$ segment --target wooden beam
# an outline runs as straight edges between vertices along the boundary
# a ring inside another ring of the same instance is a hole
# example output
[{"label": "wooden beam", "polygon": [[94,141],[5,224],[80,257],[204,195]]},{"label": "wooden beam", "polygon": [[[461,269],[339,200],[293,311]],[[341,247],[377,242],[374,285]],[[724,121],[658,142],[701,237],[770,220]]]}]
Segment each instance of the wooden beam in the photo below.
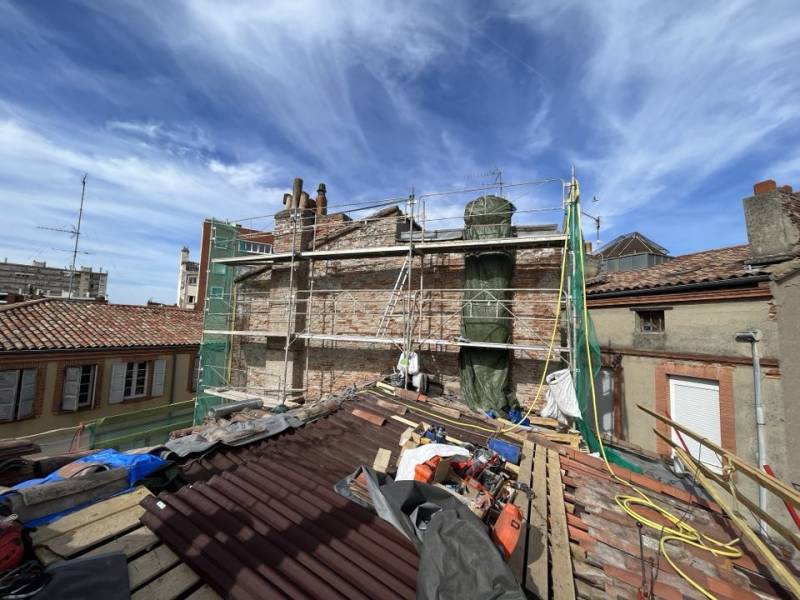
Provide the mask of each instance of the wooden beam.
[{"label": "wooden beam", "polygon": [[756,533],[750,528],[745,519],[729,506],[714,485],[703,473],[702,465],[681,448],[676,445],[675,450],[680,459],[687,465],[691,465],[695,467],[693,475],[697,481],[722,509],[728,516],[749,544],[759,553],[766,563],[770,571],[780,583],[797,598],[800,598],[800,582],[772,552]]},{"label": "wooden beam", "polygon": [[559,455],[555,450],[547,449],[548,491],[550,522],[551,569],[553,586],[553,600],[575,600],[575,593],[574,576],[571,557],[562,484]]},{"label": "wooden beam", "polygon": [[535,452],[532,487],[533,497],[531,504],[530,521],[527,543],[527,569],[525,587],[537,597],[544,598],[549,598],[549,588],[548,507],[547,482],[547,448],[541,445],[535,445]]},{"label": "wooden beam", "polygon": [[800,494],[781,481],[768,475],[759,469],[753,466],[736,455],[726,450],[714,442],[698,434],[677,422],[641,405],[637,404],[638,408],[662,422],[709,448],[729,461],[737,470],[778,496],[783,500],[800,509]]},{"label": "wooden beam", "polygon": [[[514,499],[514,505],[518,507],[522,515],[525,525],[523,528],[523,535],[521,535],[516,547],[509,560],[509,566],[515,578],[521,585],[524,584],[525,572],[525,559],[527,543],[528,523],[529,518],[530,500],[526,493],[518,490]],[[533,463],[534,446],[532,442],[527,441],[523,444],[517,482],[527,486],[531,486],[531,474]]]},{"label": "wooden beam", "polygon": [[[744,505],[759,518],[768,523],[772,528],[783,536],[783,537],[800,551],[800,536],[787,528],[773,517],[770,513],[761,510],[757,504],[743,495],[737,494],[736,499]],[[723,477],[711,470],[703,464],[698,461],[699,467],[705,476],[714,481],[725,489],[730,485]],[[655,434],[675,449],[679,446],[670,438],[657,430],[653,430]]]}]

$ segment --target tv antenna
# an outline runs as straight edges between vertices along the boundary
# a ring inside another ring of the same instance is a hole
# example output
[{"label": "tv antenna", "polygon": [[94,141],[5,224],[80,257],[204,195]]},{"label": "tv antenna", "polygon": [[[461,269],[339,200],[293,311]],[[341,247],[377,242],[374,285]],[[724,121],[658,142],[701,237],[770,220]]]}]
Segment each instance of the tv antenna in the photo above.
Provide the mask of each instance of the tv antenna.
[{"label": "tv antenna", "polygon": [[[71,299],[74,282],[76,261],[79,250],[78,250],[85,194],[86,182],[89,173],[84,173],[81,182],[81,195],[79,212],[77,226],[70,226],[69,228],[37,227],[40,229],[54,231],[64,233],[68,233],[75,239],[74,247],[71,251],[73,255],[70,272],[70,278],[68,292],[68,299]],[[87,252],[79,252],[82,254],[90,254]],[[56,249],[55,250],[63,251],[64,250]]]}]

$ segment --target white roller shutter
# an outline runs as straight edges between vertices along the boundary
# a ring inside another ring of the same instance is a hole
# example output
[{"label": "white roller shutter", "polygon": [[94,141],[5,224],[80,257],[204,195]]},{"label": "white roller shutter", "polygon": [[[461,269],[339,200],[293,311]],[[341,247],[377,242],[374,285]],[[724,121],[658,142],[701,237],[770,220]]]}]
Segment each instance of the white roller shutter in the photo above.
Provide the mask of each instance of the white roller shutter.
[{"label": "white roller shutter", "polygon": [[37,369],[25,369],[22,373],[22,379],[20,391],[18,414],[17,418],[22,419],[32,416],[34,412],[34,403],[36,396],[36,383]]},{"label": "white roller shutter", "polygon": [[125,377],[126,373],[127,363],[114,363],[112,366],[112,370],[109,394],[109,404],[120,403],[124,400]]},{"label": "white roller shutter", "polygon": [[0,421],[10,421],[16,419],[14,414],[16,395],[18,384],[19,370],[5,370],[0,372]]},{"label": "white roller shutter", "polygon": [[62,399],[62,410],[67,411],[75,411],[78,407],[78,399],[81,375],[81,367],[67,367],[65,371]]},{"label": "white roller shutter", "polygon": [[[690,378],[670,377],[671,416],[674,420],[702,436],[721,446],[721,421],[719,399],[719,386],[717,381]],[[683,441],[688,448],[690,454],[716,472],[722,472],[722,465],[716,454],[706,447],[683,434]],[[673,429],[672,438],[677,444],[682,445],[677,434]]]},{"label": "white roller shutter", "polygon": [[166,366],[166,359],[159,359],[154,361],[152,385],[151,395],[155,397],[163,395],[164,391],[164,386]]}]

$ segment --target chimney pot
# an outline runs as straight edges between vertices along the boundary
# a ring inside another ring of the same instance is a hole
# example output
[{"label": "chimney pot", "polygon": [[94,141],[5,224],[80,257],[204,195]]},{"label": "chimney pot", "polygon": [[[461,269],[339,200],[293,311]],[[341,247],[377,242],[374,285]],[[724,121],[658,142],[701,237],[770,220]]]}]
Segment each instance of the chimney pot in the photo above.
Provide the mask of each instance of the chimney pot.
[{"label": "chimney pot", "polygon": [[292,204],[291,208],[295,209],[299,208],[300,202],[300,197],[302,192],[303,184],[303,180],[300,178],[295,178],[293,182],[292,200]]},{"label": "chimney pot", "polygon": [[327,208],[326,187],[325,183],[320,183],[318,187],[316,201],[315,199],[317,214],[320,215],[327,215]]},{"label": "chimney pot", "polygon": [[762,181],[757,183],[753,185],[754,195],[757,196],[762,195],[768,193],[777,189],[777,183],[773,180],[769,179],[769,180]]}]

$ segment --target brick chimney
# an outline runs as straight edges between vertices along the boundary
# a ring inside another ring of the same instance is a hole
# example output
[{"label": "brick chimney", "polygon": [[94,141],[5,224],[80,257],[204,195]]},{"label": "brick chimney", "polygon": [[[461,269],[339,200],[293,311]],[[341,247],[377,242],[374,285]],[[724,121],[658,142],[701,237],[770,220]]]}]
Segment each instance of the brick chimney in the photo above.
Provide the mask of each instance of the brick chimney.
[{"label": "brick chimney", "polygon": [[756,183],[753,187],[754,195],[743,200],[748,237],[752,258],[750,264],[759,265],[775,263],[800,255],[800,194],[794,193],[791,186],[783,186],[779,188],[773,179]]}]

